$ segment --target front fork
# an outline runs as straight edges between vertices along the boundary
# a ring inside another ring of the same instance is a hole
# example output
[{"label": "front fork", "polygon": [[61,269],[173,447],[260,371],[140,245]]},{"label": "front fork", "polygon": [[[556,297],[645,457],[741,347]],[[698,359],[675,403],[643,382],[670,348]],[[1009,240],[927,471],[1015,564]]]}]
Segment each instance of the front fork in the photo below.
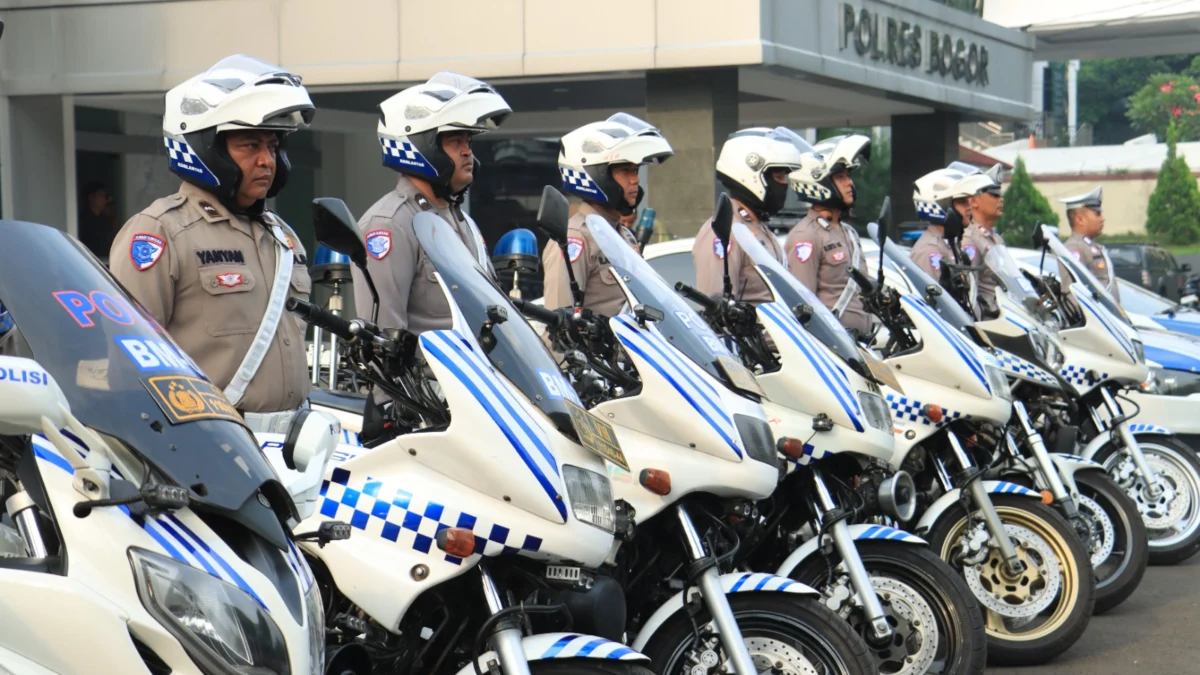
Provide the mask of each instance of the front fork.
[{"label": "front fork", "polygon": [[855,544],[845,520],[834,518],[840,512],[822,477],[821,471],[814,467],[812,472],[818,509],[813,509],[820,521],[833,518],[833,524],[828,527],[833,543],[847,570],[851,582],[863,608],[864,613],[876,639],[881,641],[891,639],[892,630],[865,566],[858,553]]},{"label": "front fork", "polygon": [[[518,617],[512,616],[500,620],[490,638],[490,645],[497,655],[502,673],[506,675],[532,675],[522,644],[523,634]],[[483,592],[489,611],[493,616],[504,609],[503,598],[489,572],[485,563],[481,561],[478,567],[480,572]]]},{"label": "front fork", "polygon": [[[1120,439],[1122,445],[1134,463],[1136,470],[1147,486],[1147,494],[1151,499],[1155,499],[1161,495],[1163,489],[1159,483],[1157,475],[1149,465],[1136,439],[1129,428],[1128,422],[1116,401],[1108,390],[1101,388],[1100,392],[1104,400],[1104,404],[1110,416],[1110,426]],[[1091,412],[1098,431],[1106,427],[1093,407]]]},{"label": "front fork", "polygon": [[738,675],[757,675],[757,671],[743,638],[720,580],[720,574],[716,559],[708,554],[701,538],[684,506],[676,505],[676,512],[683,534],[684,541],[691,561],[692,573],[707,608],[718,631],[718,636],[727,657]]},{"label": "front fork", "polygon": [[[1024,570],[1024,565],[1021,561],[1014,545],[1008,535],[982,480],[982,474],[972,475],[962,488],[970,497],[976,508],[981,512],[992,540],[999,549],[1011,574],[1021,574]],[[948,429],[947,438],[952,450],[964,473],[974,468],[973,463],[962,447],[956,435]]]},{"label": "front fork", "polygon": [[[1064,483],[1057,467],[1052,460],[1043,438],[1033,425],[1025,406],[1021,401],[1014,401],[1013,406],[1014,412],[1032,452],[1044,485],[1051,493],[1067,519],[1087,541],[1091,534],[1091,528],[1084,521],[1074,496]],[[1014,457],[1020,458],[1021,454],[1011,432],[1005,431],[1005,441]]]}]

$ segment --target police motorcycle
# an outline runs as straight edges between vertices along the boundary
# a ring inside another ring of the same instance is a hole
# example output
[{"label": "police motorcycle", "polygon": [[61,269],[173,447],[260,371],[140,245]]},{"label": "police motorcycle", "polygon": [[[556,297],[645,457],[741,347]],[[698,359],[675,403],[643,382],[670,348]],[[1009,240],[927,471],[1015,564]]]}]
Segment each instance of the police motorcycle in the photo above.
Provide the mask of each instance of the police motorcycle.
[{"label": "police motorcycle", "polygon": [[[1095,582],[1087,551],[1071,524],[1042,501],[1039,492],[1012,482],[988,479],[996,443],[1004,441],[1012,410],[1012,394],[1005,374],[970,315],[890,240],[885,229],[871,226],[882,250],[878,280],[854,271],[867,310],[882,321],[874,339],[888,365],[894,369],[903,390],[886,393],[895,420],[896,452],[893,462],[913,475],[918,491],[918,513],[912,531],[926,539],[934,551],[960,571],[985,611],[989,661],[1001,665],[1043,664],[1071,647],[1087,627],[1094,604]],[[883,264],[886,258],[924,293],[913,293],[884,279]]]},{"label": "police motorcycle", "polygon": [[0,435],[0,485],[6,508],[0,522],[0,672],[22,675],[81,675],[86,673],[277,674],[324,673],[324,616],[320,594],[290,526],[298,518],[291,500],[234,408],[154,320],[133,301],[79,242],[56,229],[27,222],[4,221],[0,223],[0,294],[12,325],[0,345]]},{"label": "police motorcycle", "polygon": [[[575,395],[598,417],[610,424],[624,456],[608,458],[619,511],[637,527],[621,536],[605,571],[624,586],[633,647],[650,656],[656,672],[667,673],[876,673],[865,645],[840,618],[822,605],[819,593],[806,585],[777,575],[732,570],[743,540],[730,520],[756,521],[756,502],[770,496],[782,476],[770,428],[759,401],[763,396],[753,377],[730,355],[701,319],[605,220],[590,215],[587,227],[627,298],[626,311],[608,318],[583,309],[579,286],[569,270],[574,306],[551,311],[529,303],[518,303],[527,316],[544,324]],[[566,255],[568,243],[565,221],[538,221]],[[567,200],[548,187],[543,205],[556,195],[565,213]]]},{"label": "police motorcycle", "polygon": [[[1044,252],[1056,255],[1061,268],[1068,270],[1074,282],[1051,275],[1020,277],[1034,286],[1034,293],[1057,317],[1057,332],[1064,360],[1057,373],[1070,385],[1079,405],[1065,410],[1064,434],[1077,433],[1076,440],[1062,442],[1063,448],[1074,446],[1073,454],[1103,465],[1110,476],[1137,505],[1149,537],[1150,564],[1174,564],[1187,559],[1200,550],[1200,459],[1165,428],[1129,422],[1137,413],[1137,404],[1120,393],[1145,381],[1148,373],[1143,345],[1127,316],[1097,280],[1060,242],[1053,227],[1041,225],[1037,231]],[[994,329],[998,340],[1039,330],[1035,321],[1022,321],[1014,312],[1014,320]]]},{"label": "police motorcycle", "polygon": [[859,347],[834,314],[765,249],[742,222],[730,224],[727,196],[722,195],[712,227],[724,247],[732,241],[751,259],[774,299],[756,306],[733,302],[727,293],[714,299],[680,282],[676,290],[704,308],[704,316],[719,334],[736,342],[738,354],[765,391],[764,407],[773,426],[789,475],[779,490],[759,505],[766,523],[741,556],[752,569],[777,568],[777,573],[820,588],[825,604],[851,623],[872,650],[879,673],[980,673],[986,664],[986,637],[980,605],[957,572],[928,549],[924,539],[887,526],[890,521],[907,521],[915,514],[917,493],[911,476],[891,465],[894,447],[890,410],[880,394],[880,384],[901,388],[890,368],[870,352]]}]

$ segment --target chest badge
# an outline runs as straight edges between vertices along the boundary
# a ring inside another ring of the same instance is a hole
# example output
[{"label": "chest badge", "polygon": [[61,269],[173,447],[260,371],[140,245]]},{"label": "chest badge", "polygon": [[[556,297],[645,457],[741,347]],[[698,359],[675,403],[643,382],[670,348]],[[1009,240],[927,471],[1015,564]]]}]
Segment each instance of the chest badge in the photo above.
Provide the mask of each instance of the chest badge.
[{"label": "chest badge", "polygon": [[160,237],[146,233],[135,233],[131,239],[130,254],[133,264],[137,270],[144,271],[154,266],[161,257],[165,250],[165,241]]},{"label": "chest badge", "polygon": [[245,283],[244,276],[240,273],[223,273],[216,276],[217,281],[220,286],[230,288],[242,285]]},{"label": "chest badge", "polygon": [[365,238],[365,242],[368,254],[375,259],[382,260],[390,253],[392,243],[391,232],[385,229],[379,229],[368,232]]},{"label": "chest badge", "polygon": [[847,253],[845,249],[840,249],[834,251],[831,255],[831,260],[836,263],[844,262],[847,258]]},{"label": "chest badge", "polygon": [[294,250],[295,246],[294,240],[289,236],[285,236],[285,242],[288,248]]},{"label": "chest badge", "polygon": [[808,241],[802,241],[795,244],[794,249],[794,254],[799,262],[806,262],[811,258],[814,248],[813,243]]}]

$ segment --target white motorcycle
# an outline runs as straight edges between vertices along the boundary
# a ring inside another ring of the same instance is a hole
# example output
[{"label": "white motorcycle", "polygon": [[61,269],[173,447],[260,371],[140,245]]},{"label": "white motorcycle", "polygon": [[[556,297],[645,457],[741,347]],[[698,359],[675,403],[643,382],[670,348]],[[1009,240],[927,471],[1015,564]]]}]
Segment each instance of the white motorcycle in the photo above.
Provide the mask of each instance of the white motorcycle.
[{"label": "white motorcycle", "polygon": [[[7,609],[0,613],[0,672],[22,675],[80,675],[98,673],[244,674],[324,673],[324,620],[321,599],[311,572],[288,527],[297,517],[291,501],[235,410],[154,320],[144,313],[80,244],[57,229],[8,220],[0,225],[0,297],[17,326],[0,341],[0,408],[0,484],[7,510],[0,522],[0,592]],[[327,538],[336,535],[336,524],[322,531]]]},{"label": "white motorcycle", "polygon": [[[645,674],[646,657],[620,643],[624,620],[619,587],[595,582],[588,570],[601,566],[612,548],[619,519],[601,454],[620,450],[600,441],[606,425],[579,407],[538,337],[518,316],[448,224],[433,214],[419,214],[412,223],[418,242],[432,263],[451,310],[454,327],[416,335],[398,330],[383,331],[364,320],[348,321],[304,302],[289,301],[289,309],[342,339],[346,360],[357,376],[388,396],[387,406],[368,406],[366,448],[341,445],[320,490],[320,506],[296,529],[313,532],[329,519],[348,521],[356,536],[323,546],[304,544],[325,593],[330,632],[330,672],[339,675],[383,672],[544,674],[573,672]],[[318,200],[314,212],[318,239],[366,271],[366,253],[352,217],[341,200]],[[608,638],[572,631],[585,625],[603,632]]]},{"label": "white motorcycle", "polygon": [[958,573],[930,550],[923,539],[888,526],[891,521],[906,521],[915,514],[917,493],[911,476],[892,465],[894,443],[890,410],[880,394],[880,385],[900,386],[891,370],[872,353],[858,347],[838,319],[763,246],[743,223],[734,223],[730,232],[719,208],[712,227],[724,244],[740,247],[774,298],[756,307],[721,297],[710,298],[680,283],[677,290],[705,308],[705,316],[719,333],[734,340],[744,364],[754,369],[768,399],[763,403],[785,457],[789,476],[771,498],[760,505],[767,523],[739,556],[753,569],[769,568],[822,590],[824,603],[853,625],[872,650],[879,673],[982,673],[986,663],[986,637],[980,605]]},{"label": "white motorcycle", "polygon": [[[554,311],[522,303],[526,314],[546,324],[555,348],[562,351],[569,380],[591,412],[611,423],[625,458],[608,464],[620,510],[638,523],[611,558],[610,573],[624,585],[633,635],[631,644],[651,657],[655,670],[664,673],[871,673],[877,672],[863,642],[820,601],[818,592],[800,583],[770,574],[730,571],[741,544],[739,532],[728,520],[756,522],[755,502],[772,494],[781,474],[770,427],[759,402],[761,392],[751,374],[722,346],[703,321],[604,220],[593,216],[588,219],[589,230],[632,309],[612,317],[595,316],[577,306]],[[542,225],[566,252],[566,227]]]},{"label": "white motorcycle", "polygon": [[918,486],[920,511],[914,531],[925,537],[940,556],[959,570],[986,611],[989,660],[997,664],[1020,665],[1044,663],[1071,647],[1086,628],[1093,608],[1095,583],[1087,551],[1069,523],[1043,502],[1039,493],[1011,482],[984,480],[994,453],[986,439],[1002,439],[1013,408],[1008,380],[994,354],[978,345],[988,343],[971,318],[938,284],[923,273],[884,233],[879,233],[882,254],[911,278],[928,278],[924,294],[904,293],[905,286],[890,276],[885,284],[881,268],[878,283],[854,271],[866,308],[884,324],[877,337],[886,361],[895,370],[903,390],[886,394],[895,419],[897,445],[895,463],[913,474]]}]

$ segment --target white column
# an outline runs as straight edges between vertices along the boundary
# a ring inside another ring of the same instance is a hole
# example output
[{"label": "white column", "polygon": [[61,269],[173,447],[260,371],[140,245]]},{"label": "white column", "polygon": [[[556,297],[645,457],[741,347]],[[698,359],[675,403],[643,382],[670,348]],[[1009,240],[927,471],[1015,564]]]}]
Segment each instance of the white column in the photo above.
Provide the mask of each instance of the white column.
[{"label": "white column", "polygon": [[42,223],[74,234],[77,225],[72,214],[76,212],[74,162],[75,141],[73,101],[68,97],[53,95],[0,97],[0,159],[3,163],[3,212],[5,217]]},{"label": "white column", "polygon": [[1076,144],[1077,126],[1077,104],[1078,100],[1077,93],[1077,76],[1080,66],[1080,60],[1072,60],[1068,62],[1067,73],[1068,89],[1067,112],[1067,116],[1069,143],[1072,147]]},{"label": "white column", "polygon": [[1048,64],[1046,61],[1034,61],[1032,65],[1032,99],[1034,111],[1038,117],[1044,112],[1044,98],[1043,100],[1045,70]]},{"label": "white column", "polygon": [[78,223],[78,204],[76,170],[75,104],[73,95],[64,95],[62,99],[63,168],[64,178],[64,203],[66,210],[66,231],[73,236],[79,238]]}]

